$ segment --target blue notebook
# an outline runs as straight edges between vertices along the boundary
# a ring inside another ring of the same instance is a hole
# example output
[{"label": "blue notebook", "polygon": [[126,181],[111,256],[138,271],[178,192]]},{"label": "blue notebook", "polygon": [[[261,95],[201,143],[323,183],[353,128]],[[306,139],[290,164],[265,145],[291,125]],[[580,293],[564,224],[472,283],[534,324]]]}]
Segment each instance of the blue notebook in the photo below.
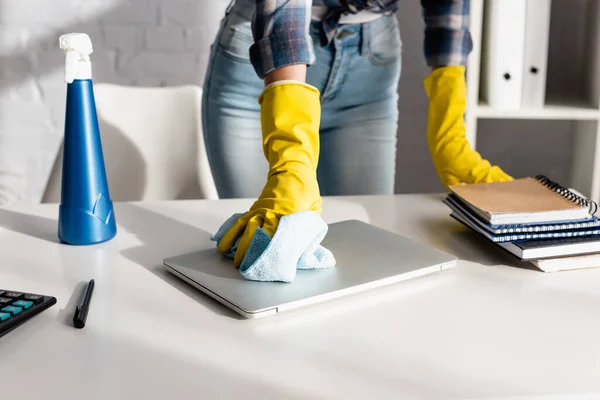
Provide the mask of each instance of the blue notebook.
[{"label": "blue notebook", "polygon": [[[487,224],[460,207],[450,198],[443,200],[452,210],[451,216],[461,222],[466,222],[469,227],[496,243],[552,239],[569,238],[589,236],[600,236],[600,222],[594,217],[596,221],[596,225],[592,227],[582,228],[588,222],[579,224],[571,222],[558,225],[559,229],[552,231],[547,230],[545,231],[540,230],[532,232],[528,232],[496,233],[499,231],[511,229],[530,229],[534,227],[523,227],[493,229]],[[538,224],[537,229],[542,228]],[[571,228],[563,228],[571,225]],[[572,226],[578,226],[574,229]]]},{"label": "blue notebook", "polygon": [[[590,236],[535,240],[528,240],[501,242],[494,243],[524,261],[540,260],[560,257],[584,255],[585,254],[596,254],[600,253],[600,236],[596,235],[590,235]],[[462,216],[458,213],[452,212],[451,217],[476,232],[482,234],[486,239],[493,240],[491,235],[481,232],[470,219]]]},{"label": "blue notebook", "polygon": [[[468,206],[464,203],[455,194],[449,194],[443,202],[453,210],[465,216],[472,220],[478,226],[493,235],[510,235],[517,238],[516,234],[536,234],[533,236],[521,235],[519,239],[513,239],[516,240],[539,239],[546,238],[571,237],[576,235],[568,235],[569,231],[576,231],[585,230],[586,234],[596,233],[596,229],[600,229],[600,219],[595,216],[580,220],[562,221],[558,221],[550,223],[527,223],[516,225],[492,225],[483,220],[478,214],[469,212]],[[562,232],[558,236],[555,232]],[[585,236],[583,234],[577,236]]]}]

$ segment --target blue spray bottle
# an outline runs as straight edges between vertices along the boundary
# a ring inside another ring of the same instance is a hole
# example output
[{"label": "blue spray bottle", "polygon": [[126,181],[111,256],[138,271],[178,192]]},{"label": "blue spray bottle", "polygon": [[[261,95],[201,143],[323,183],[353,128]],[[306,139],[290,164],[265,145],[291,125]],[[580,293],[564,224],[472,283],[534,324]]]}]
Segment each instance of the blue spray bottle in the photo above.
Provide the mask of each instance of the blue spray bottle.
[{"label": "blue spray bottle", "polygon": [[59,209],[58,236],[62,242],[75,245],[88,245],[102,242],[112,239],[116,234],[116,224],[113,206],[109,193],[94,97],[90,56],[93,50],[91,41],[88,35],[81,33],[72,33],[59,37],[60,48],[66,53],[65,80],[67,87],[61,194],[61,201]]}]

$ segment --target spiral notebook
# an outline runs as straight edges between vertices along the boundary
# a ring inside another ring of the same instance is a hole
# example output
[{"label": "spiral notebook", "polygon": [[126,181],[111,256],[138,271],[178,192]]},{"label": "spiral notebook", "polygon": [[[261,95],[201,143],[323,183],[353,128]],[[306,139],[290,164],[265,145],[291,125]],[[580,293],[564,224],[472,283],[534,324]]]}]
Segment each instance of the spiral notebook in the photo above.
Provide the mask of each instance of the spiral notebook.
[{"label": "spiral notebook", "polygon": [[492,225],[487,223],[484,219],[477,215],[470,212],[468,206],[464,204],[454,194],[449,194],[443,201],[453,212],[466,217],[474,222],[477,227],[490,234],[496,236],[500,240],[510,237],[514,240],[551,238],[574,236],[571,232],[575,231],[600,232],[600,219],[595,216],[581,220],[563,221],[557,221],[549,223],[531,223],[516,225]]},{"label": "spiral notebook", "polygon": [[523,231],[517,226],[509,225],[516,228],[503,229],[505,228],[493,229],[483,221],[469,212],[449,196],[443,201],[452,210],[451,217],[461,221],[466,221],[471,228],[496,243],[532,240],[553,239],[589,236],[600,236],[600,220],[593,216],[594,222],[589,222],[577,221],[546,225],[536,224],[528,226],[522,226],[522,229],[530,228],[535,230],[529,231]]},{"label": "spiral notebook", "polygon": [[591,220],[597,209],[596,203],[564,187],[542,175],[517,179],[512,181],[504,182],[458,185],[450,186],[450,191],[473,213],[490,225],[518,225]]},{"label": "spiral notebook", "polygon": [[[496,242],[496,245],[506,250],[524,261],[529,261],[579,255],[600,253],[600,238],[596,235],[561,238],[555,239],[531,240],[504,242]],[[451,217],[477,233],[482,233],[470,220],[457,213],[452,213]],[[489,235],[482,234],[488,239],[491,239]]]}]

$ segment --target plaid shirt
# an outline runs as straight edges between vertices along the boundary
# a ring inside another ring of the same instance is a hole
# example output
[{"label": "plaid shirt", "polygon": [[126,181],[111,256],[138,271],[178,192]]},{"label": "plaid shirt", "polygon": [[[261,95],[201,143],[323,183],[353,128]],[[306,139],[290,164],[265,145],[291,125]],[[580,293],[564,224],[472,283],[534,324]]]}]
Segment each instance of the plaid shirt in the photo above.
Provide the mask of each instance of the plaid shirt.
[{"label": "plaid shirt", "polygon": [[[338,25],[339,16],[346,12],[355,13],[365,9],[381,13],[394,13],[397,9],[397,0],[256,0],[256,6],[253,22],[253,34],[256,41],[250,50],[251,61],[257,73],[261,78],[275,69],[294,64],[314,64],[315,57],[309,30],[312,12],[312,5],[323,5],[330,8],[323,21],[324,44],[331,40]],[[421,0],[422,14],[425,24],[424,55],[428,66],[433,67],[448,65],[466,65],[467,57],[473,47],[468,27],[470,0]]]}]

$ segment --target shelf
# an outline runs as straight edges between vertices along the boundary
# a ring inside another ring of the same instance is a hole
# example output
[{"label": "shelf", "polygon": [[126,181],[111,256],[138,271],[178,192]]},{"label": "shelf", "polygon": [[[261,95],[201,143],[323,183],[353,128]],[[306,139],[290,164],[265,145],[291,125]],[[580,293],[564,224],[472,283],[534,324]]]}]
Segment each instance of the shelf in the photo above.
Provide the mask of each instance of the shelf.
[{"label": "shelf", "polygon": [[496,109],[491,107],[484,103],[480,103],[475,110],[475,115],[477,118],[498,119],[530,119],[563,120],[596,120],[600,119],[600,111],[590,105],[582,104],[578,106],[576,102],[570,102],[567,104],[551,103],[542,108],[538,108],[510,110]]},{"label": "shelf", "polygon": [[[479,127],[487,127],[499,123],[523,124],[525,129],[535,134],[539,131],[534,127],[526,128],[532,120],[541,121],[541,126],[556,127],[567,121],[568,132],[572,133],[572,146],[570,179],[565,179],[565,184],[600,203],[600,0],[591,0],[579,2],[569,1],[551,1],[549,42],[546,68],[547,72],[544,96],[546,104],[540,108],[523,108],[515,110],[500,109],[489,106],[483,97],[486,91],[483,67],[490,57],[482,46],[485,42],[486,22],[485,7],[488,0],[470,0],[469,28],[474,41],[467,67],[467,111],[465,118],[467,139],[473,149],[477,149]],[[513,146],[520,146],[514,135],[506,134],[516,142]],[[541,141],[535,138],[534,143]]]}]

